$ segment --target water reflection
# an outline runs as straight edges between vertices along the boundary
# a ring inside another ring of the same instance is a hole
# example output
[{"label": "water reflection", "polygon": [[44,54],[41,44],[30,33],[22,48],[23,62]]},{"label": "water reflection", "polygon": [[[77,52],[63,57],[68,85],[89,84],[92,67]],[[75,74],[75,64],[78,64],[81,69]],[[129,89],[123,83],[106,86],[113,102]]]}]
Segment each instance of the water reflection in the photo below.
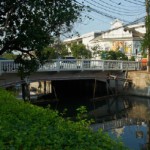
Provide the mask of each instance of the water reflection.
[{"label": "water reflection", "polygon": [[135,97],[131,97],[132,102],[133,106],[129,111],[128,109],[128,118],[131,118],[135,120],[135,123],[131,125],[126,125],[120,128],[113,129],[108,131],[109,135],[114,138],[115,137],[120,137],[125,145],[130,149],[135,150],[137,150],[146,149],[146,145],[148,141],[148,125],[147,127],[148,122],[150,119],[150,99],[148,98]]},{"label": "water reflection", "polygon": [[146,99],[142,98],[143,101],[141,101],[138,97],[138,99],[133,101],[133,105],[131,106],[133,106],[131,110],[128,111],[128,117],[131,118],[136,118],[140,120],[145,120],[145,121],[150,119],[150,109],[149,105],[146,105],[149,103],[149,99]]},{"label": "water reflection", "polygon": [[147,146],[148,140],[148,132],[149,130],[148,125],[150,121],[150,98],[146,98],[140,97],[131,96],[130,99],[132,102],[132,106],[131,108],[126,110],[126,112],[127,116],[123,118],[110,121],[101,123],[98,123],[91,126],[95,131],[101,128],[110,135],[113,139],[116,138],[120,138],[125,145],[126,146],[130,149],[133,150],[148,150]]},{"label": "water reflection", "polygon": [[[138,126],[137,125],[125,126],[121,128],[112,130],[108,132],[110,136],[114,138],[118,137],[121,138],[122,142],[130,149],[135,150],[140,150],[146,148],[147,138],[147,126],[144,122],[142,125]],[[138,134],[135,134],[139,131],[143,133],[144,134],[140,137],[136,135]]]}]

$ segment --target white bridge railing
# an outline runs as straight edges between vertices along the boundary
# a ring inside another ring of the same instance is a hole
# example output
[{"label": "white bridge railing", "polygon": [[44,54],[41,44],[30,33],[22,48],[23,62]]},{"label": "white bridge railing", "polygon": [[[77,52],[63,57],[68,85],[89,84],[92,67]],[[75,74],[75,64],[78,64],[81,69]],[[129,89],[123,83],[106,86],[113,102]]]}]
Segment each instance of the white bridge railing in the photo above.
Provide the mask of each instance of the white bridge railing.
[{"label": "white bridge railing", "polygon": [[[63,71],[84,71],[89,70],[87,71],[100,70],[104,71],[107,70],[141,70],[141,63],[139,62],[131,61],[127,61],[109,60],[100,60],[82,59],[84,60],[78,59],[54,59],[47,62],[42,66],[39,66],[38,72],[51,71],[58,71],[56,72]],[[0,60],[0,74],[5,73],[10,73],[17,72],[17,70],[20,64],[16,64],[13,60]]]}]

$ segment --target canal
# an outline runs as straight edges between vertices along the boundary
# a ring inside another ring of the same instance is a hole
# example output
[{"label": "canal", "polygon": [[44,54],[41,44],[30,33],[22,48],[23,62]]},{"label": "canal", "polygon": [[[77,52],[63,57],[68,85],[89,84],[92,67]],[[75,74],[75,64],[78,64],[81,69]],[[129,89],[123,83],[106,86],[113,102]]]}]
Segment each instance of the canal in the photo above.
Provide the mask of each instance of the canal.
[{"label": "canal", "polygon": [[[44,107],[50,106],[51,109],[57,110],[61,115],[66,110],[63,117],[68,117],[72,119],[76,117],[77,113],[76,109],[82,106],[85,106],[88,112],[89,118],[95,119],[95,123],[90,126],[95,131],[101,128],[106,132],[113,138],[120,138],[126,146],[130,149],[134,150],[138,150],[143,149],[148,141],[148,122],[150,119],[150,98],[138,97],[127,95],[124,90],[122,95],[107,97],[108,90],[105,82],[92,80],[61,80],[59,81],[51,81],[51,93],[47,93],[47,94],[40,97],[36,100],[33,101],[33,104]],[[115,91],[115,87],[112,87],[108,94],[113,95]],[[95,100],[93,98],[101,98]]]},{"label": "canal", "polygon": [[149,122],[150,118],[150,98],[131,96],[130,95],[130,99],[132,103],[132,107],[131,108],[126,110],[126,114],[127,114],[125,117],[113,119],[113,120],[101,123],[98,123],[94,124],[91,126],[94,131],[96,131],[101,128],[110,135],[113,139],[117,138],[121,139],[121,140],[129,149],[134,150],[147,150],[146,148],[148,141]]}]

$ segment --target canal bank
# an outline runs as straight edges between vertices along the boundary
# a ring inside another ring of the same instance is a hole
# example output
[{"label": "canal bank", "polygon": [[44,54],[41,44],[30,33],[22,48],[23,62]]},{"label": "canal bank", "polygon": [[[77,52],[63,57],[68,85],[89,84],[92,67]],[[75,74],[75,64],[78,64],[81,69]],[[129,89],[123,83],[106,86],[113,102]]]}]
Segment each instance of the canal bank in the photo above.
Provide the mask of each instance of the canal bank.
[{"label": "canal bank", "polygon": [[150,95],[150,73],[149,73],[145,71],[128,71],[127,75],[127,79],[128,78],[132,80],[132,84],[130,86],[128,90],[128,93],[132,95],[139,96],[149,97]]}]

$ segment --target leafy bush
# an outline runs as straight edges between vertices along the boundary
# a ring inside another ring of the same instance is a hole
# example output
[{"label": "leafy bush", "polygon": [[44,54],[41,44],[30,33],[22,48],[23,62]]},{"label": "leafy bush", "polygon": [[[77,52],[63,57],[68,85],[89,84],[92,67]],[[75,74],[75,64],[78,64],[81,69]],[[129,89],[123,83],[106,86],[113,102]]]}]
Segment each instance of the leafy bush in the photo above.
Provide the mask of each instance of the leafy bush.
[{"label": "leafy bush", "polygon": [[108,60],[128,60],[128,57],[123,53],[119,51],[114,51],[110,50],[112,51],[101,51],[100,55],[101,57],[101,59]]},{"label": "leafy bush", "polygon": [[90,50],[86,48],[86,46],[85,45],[80,43],[80,44],[73,43],[71,47],[70,48],[72,53],[74,57],[79,59],[86,58],[91,58],[91,54],[92,55]]},{"label": "leafy bush", "polygon": [[0,111],[1,115],[0,116],[0,149],[8,150],[12,149],[13,150],[122,150],[126,149],[121,142],[117,143],[119,141],[114,141],[106,134],[101,130],[97,132],[93,132],[89,127],[89,125],[86,120],[82,120],[75,122],[71,121],[68,119],[66,120],[59,116],[57,111],[54,111],[48,108],[44,109],[40,107],[18,100],[11,94],[4,90],[0,89]]}]

